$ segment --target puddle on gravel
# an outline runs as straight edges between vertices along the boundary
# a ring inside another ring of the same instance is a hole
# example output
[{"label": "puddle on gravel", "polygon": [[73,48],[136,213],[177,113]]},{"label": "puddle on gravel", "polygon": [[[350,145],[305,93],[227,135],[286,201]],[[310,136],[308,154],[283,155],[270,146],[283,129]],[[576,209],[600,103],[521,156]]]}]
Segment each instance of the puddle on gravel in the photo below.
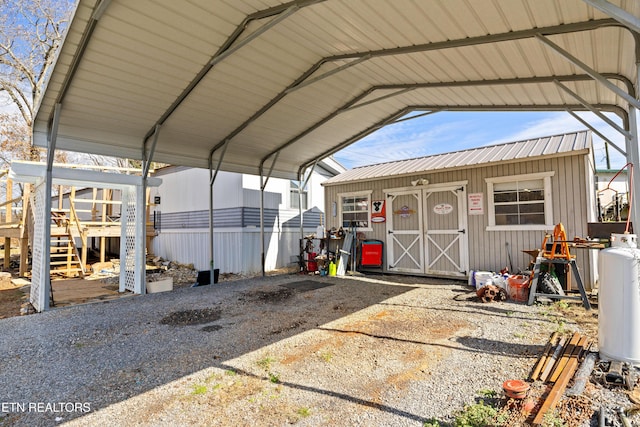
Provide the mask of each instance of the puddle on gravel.
[{"label": "puddle on gravel", "polygon": [[180,326],[195,325],[213,322],[220,319],[221,315],[221,310],[217,308],[208,308],[206,309],[200,309],[186,310],[173,312],[163,318],[160,322],[160,324],[175,326]]}]

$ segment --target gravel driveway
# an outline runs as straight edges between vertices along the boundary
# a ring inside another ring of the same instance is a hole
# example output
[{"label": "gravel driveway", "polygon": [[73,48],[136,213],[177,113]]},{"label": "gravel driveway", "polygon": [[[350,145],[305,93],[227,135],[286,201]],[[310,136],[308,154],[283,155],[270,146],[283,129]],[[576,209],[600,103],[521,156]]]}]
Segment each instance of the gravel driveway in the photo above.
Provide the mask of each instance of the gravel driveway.
[{"label": "gravel driveway", "polygon": [[507,379],[526,377],[557,323],[544,314],[545,308],[507,302],[481,304],[466,283],[417,277],[380,276],[338,278],[283,275],[125,298],[108,302],[63,308],[41,314],[0,320],[0,377],[0,425],[45,426],[63,424],[76,426],[99,425],[175,425],[268,426],[295,424],[302,426],[420,426],[430,419],[451,423],[453,414],[473,402],[480,390],[502,392],[501,383]]}]

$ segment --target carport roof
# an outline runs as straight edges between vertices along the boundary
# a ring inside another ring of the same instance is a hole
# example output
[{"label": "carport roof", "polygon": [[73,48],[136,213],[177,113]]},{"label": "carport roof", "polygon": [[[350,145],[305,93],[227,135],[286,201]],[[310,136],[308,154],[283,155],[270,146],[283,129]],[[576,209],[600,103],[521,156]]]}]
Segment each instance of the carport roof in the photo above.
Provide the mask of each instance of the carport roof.
[{"label": "carport roof", "polygon": [[[287,2],[272,0],[206,0],[172,1],[80,0],[34,122],[34,144],[45,147],[57,103],[61,104],[56,148],[139,159],[154,146],[154,132],[158,131],[153,161],[204,168],[212,151],[215,165],[224,151],[222,170],[258,174],[261,163],[276,176],[294,178],[302,168],[413,112],[507,110],[584,110],[591,107],[624,115],[636,97],[632,82],[637,82],[638,34],[625,26],[636,28],[640,2],[633,0],[501,0],[302,0]],[[609,7],[612,18],[590,5]],[[617,87],[632,96],[611,91]]]}]

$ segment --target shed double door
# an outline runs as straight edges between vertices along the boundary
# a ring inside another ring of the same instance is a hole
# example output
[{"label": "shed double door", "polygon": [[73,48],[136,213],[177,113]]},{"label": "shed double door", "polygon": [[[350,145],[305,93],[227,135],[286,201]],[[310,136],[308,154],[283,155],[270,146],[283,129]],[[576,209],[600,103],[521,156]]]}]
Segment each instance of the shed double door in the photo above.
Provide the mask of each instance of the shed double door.
[{"label": "shed double door", "polygon": [[388,210],[387,219],[387,248],[388,270],[407,273],[452,276],[466,276],[468,268],[467,226],[465,190],[464,184],[413,189],[387,190],[386,194]]}]

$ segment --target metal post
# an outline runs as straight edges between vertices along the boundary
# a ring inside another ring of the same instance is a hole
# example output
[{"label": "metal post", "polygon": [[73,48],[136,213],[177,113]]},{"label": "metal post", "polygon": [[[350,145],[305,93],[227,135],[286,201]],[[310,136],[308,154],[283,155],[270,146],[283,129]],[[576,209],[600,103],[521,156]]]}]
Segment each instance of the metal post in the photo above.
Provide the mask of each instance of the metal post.
[{"label": "metal post", "polygon": [[146,138],[143,145],[143,171],[142,176],[146,179],[148,175],[157,144],[160,129],[162,125],[156,124],[153,136],[152,144],[148,157],[146,154]]},{"label": "metal post", "polygon": [[210,271],[209,284],[212,285],[215,283],[214,266],[214,211],[213,197],[214,197],[213,187],[230,141],[228,138],[222,148],[222,152],[218,160],[217,167],[213,171],[213,156],[216,150],[215,148],[210,151],[208,162],[209,172],[209,240],[210,260],[209,273]]},{"label": "metal post", "polygon": [[146,205],[147,207],[146,198],[148,175],[157,144],[161,125],[157,124],[154,131],[151,149],[147,155],[147,138],[144,139],[142,149],[142,171],[140,183],[135,186],[136,210],[136,214],[134,219],[135,233],[135,255],[134,270],[135,278],[134,289],[138,294],[146,294]]},{"label": "metal post", "polygon": [[319,160],[316,160],[312,166],[308,171],[306,178],[302,179],[304,174],[301,169],[299,172],[299,203],[300,225],[300,229],[301,239],[304,239],[304,228],[303,221],[304,223],[302,204],[302,195],[304,190],[307,186],[313,172]]},{"label": "metal post", "polygon": [[43,214],[44,230],[42,245],[42,253],[43,261],[40,288],[39,303],[40,311],[44,311],[49,309],[51,287],[50,276],[50,260],[51,228],[52,186],[52,170],[55,153],[58,129],[60,118],[61,104],[57,103],[55,106],[52,125],[50,131],[47,152],[47,159],[45,183],[44,210]]},{"label": "metal post", "polygon": [[[638,135],[638,109],[629,104],[629,129],[631,137],[627,139],[627,160],[632,163],[633,169],[631,185],[632,187],[630,194],[632,204],[630,207],[629,215],[636,234],[640,231],[640,210],[638,207],[638,203],[640,191],[640,151]],[[636,73],[638,80],[637,84],[640,84],[640,75],[637,74],[640,70],[640,58],[636,58]]]},{"label": "metal post", "polygon": [[214,227],[213,222],[214,218],[213,211],[214,207],[213,202],[213,188],[214,178],[212,156],[213,152],[209,157],[208,165],[209,171],[209,240],[210,262],[209,268],[210,274],[210,284],[214,284],[214,239],[213,235]]},{"label": "metal post", "polygon": [[134,244],[135,248],[135,255],[134,270],[135,278],[134,289],[138,294],[146,294],[146,199],[147,177],[142,176],[139,184],[135,186],[136,209],[135,210],[135,240]]},{"label": "metal post", "polygon": [[260,233],[261,255],[261,273],[263,277],[266,275],[265,268],[265,245],[264,240],[265,236],[264,223],[264,191],[266,184],[264,177],[263,164],[261,163],[259,168],[260,178]]},{"label": "metal post", "polygon": [[298,179],[298,198],[299,210],[299,214],[300,222],[299,220],[300,238],[303,239],[304,237],[304,232],[303,225],[304,221],[303,214],[304,216],[302,205],[302,199],[304,182],[303,178],[301,174],[299,174]]},{"label": "metal post", "polygon": [[265,269],[265,246],[264,213],[264,191],[273,171],[273,169],[278,159],[280,152],[276,152],[267,175],[264,177],[264,162],[266,161],[266,157],[262,160],[259,166],[260,180],[260,228],[261,250],[261,270],[263,278],[266,274]]},{"label": "metal post", "polygon": [[627,147],[627,159],[633,166],[633,174],[630,174],[632,190],[630,195],[632,203],[631,205],[629,214],[636,234],[640,231],[640,210],[638,205],[640,190],[640,155],[638,135],[638,110],[631,105],[629,108],[629,126],[632,136],[628,140]]}]

